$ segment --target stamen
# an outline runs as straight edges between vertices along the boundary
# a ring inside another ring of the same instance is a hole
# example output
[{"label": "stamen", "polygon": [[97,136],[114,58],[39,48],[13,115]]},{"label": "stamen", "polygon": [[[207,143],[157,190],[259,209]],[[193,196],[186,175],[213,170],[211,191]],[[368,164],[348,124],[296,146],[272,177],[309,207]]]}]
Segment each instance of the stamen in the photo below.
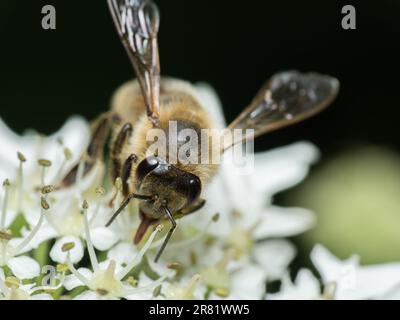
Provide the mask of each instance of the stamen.
[{"label": "stamen", "polygon": [[54,191],[55,190],[55,186],[53,185],[46,185],[48,186],[43,186],[41,190],[42,194],[45,195],[46,195]]},{"label": "stamen", "polygon": [[139,281],[132,276],[129,276],[126,280],[126,282],[132,286],[133,287],[137,287],[138,282]]},{"label": "stamen", "polygon": [[182,300],[183,299],[191,297],[194,290],[198,284],[201,278],[202,277],[198,274],[194,275],[189,283],[184,290],[184,292],[182,296]]},{"label": "stamen", "polygon": [[56,268],[57,272],[62,273],[62,272],[66,272],[70,269],[68,269],[68,265],[64,264],[57,264]]},{"label": "stamen", "polygon": [[153,294],[152,294],[154,298],[158,297],[161,293],[162,287],[161,283],[160,285],[156,286],[153,291]]},{"label": "stamen", "polygon": [[182,272],[182,264],[178,263],[179,262],[175,262],[167,264],[167,268],[173,270],[175,270],[178,274],[181,270]]},{"label": "stamen", "polygon": [[164,225],[158,225],[152,233],[149,238],[136,256],[127,265],[118,275],[117,278],[121,281],[132,269],[134,267],[141,261],[145,253],[150,247],[157,233],[161,231],[163,226]]},{"label": "stamen", "polygon": [[79,272],[73,265],[70,259],[70,254],[68,251],[66,262],[68,266],[69,269],[74,276],[85,285],[89,287],[90,283],[90,280],[88,279]]},{"label": "stamen", "polygon": [[101,205],[102,201],[102,197],[105,193],[105,189],[103,187],[99,187],[94,191],[96,192],[97,200],[95,210],[91,218],[90,217],[89,225],[91,225],[95,220],[100,210]]},{"label": "stamen", "polygon": [[4,194],[3,203],[1,215],[0,224],[0,229],[4,229],[5,227],[7,210],[9,198],[9,191],[10,183],[8,179],[7,179],[3,181]]},{"label": "stamen", "polygon": [[[68,161],[70,161],[73,157],[73,155],[70,149],[66,147],[65,146],[63,150],[64,156],[64,158],[59,168],[55,177],[54,182],[55,183],[61,180],[62,178],[63,172],[66,165]],[[63,145],[63,143],[59,143],[61,144],[62,147]]]},{"label": "stamen", "polygon": [[43,223],[45,214],[44,212],[48,210],[49,210],[50,206],[49,205],[44,197],[41,197],[41,207],[42,205],[41,213],[40,217],[37,223],[28,235],[15,249],[16,254],[17,254],[23,250],[30,242],[35,236],[38,232],[40,228]]},{"label": "stamen", "polygon": [[86,200],[84,200],[82,208],[83,208],[84,220],[84,224],[86,240],[88,250],[91,263],[93,270],[96,271],[99,269],[99,266],[96,254],[94,250],[89,229],[89,223],[87,215],[87,213],[89,206]]},{"label": "stamen", "polygon": [[154,281],[150,284],[139,288],[131,289],[124,289],[124,296],[129,296],[129,295],[141,293],[149,290],[163,283],[170,275],[169,274],[161,277],[155,281]]},{"label": "stamen", "polygon": [[42,170],[41,171],[41,186],[44,186],[45,184],[45,179],[46,169],[50,167],[52,164],[53,163],[49,160],[45,159],[41,159],[37,161],[40,167],[41,165]]},{"label": "stamen", "polygon": [[18,179],[18,185],[17,204],[17,211],[19,214],[22,210],[23,196],[24,183],[23,178],[23,163],[27,162],[25,157],[22,153],[18,152],[17,151],[17,156],[19,160]]}]

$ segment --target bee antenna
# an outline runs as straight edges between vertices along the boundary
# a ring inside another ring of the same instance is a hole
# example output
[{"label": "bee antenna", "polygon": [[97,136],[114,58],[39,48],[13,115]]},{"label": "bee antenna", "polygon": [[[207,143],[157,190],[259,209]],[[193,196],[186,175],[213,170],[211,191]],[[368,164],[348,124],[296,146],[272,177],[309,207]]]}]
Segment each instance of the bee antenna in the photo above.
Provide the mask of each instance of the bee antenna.
[{"label": "bee antenna", "polygon": [[154,261],[157,262],[162,254],[168,243],[177,225],[175,220],[171,212],[167,206],[166,205],[162,207],[164,209],[166,214],[172,225],[163,243],[156,256]]},{"label": "bee antenna", "polygon": [[132,199],[137,198],[135,199],[146,200],[151,200],[155,197],[153,196],[145,195],[141,195],[133,193],[133,194],[128,195],[124,201],[122,203],[118,209],[113,215],[110,219],[105,226],[108,227],[109,227],[119,214],[122,212]]}]

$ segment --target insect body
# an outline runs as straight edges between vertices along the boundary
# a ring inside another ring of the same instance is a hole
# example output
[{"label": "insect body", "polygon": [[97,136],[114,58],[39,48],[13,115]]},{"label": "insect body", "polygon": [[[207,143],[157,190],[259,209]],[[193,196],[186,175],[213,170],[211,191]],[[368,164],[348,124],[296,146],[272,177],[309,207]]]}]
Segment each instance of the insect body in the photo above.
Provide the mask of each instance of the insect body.
[{"label": "insect body", "polygon": [[[201,191],[218,170],[218,165],[211,163],[184,163],[178,156],[176,162],[172,162],[170,151],[152,154],[148,152],[151,145],[146,138],[149,131],[155,129],[161,130],[169,137],[170,121],[175,121],[178,131],[189,129],[195,132],[214,127],[212,120],[199,102],[191,85],[181,80],[167,79],[161,78],[157,42],[159,23],[158,9],[152,1],[126,0],[107,0],[118,33],[137,76],[137,80],[126,83],[114,95],[111,111],[101,116],[93,126],[92,142],[88,148],[84,168],[84,174],[92,168],[97,158],[101,157],[102,149],[109,131],[113,132],[110,145],[111,179],[121,178],[125,199],[108,223],[108,226],[119,215],[132,199],[139,199],[139,211],[141,222],[134,239],[135,244],[140,241],[148,228],[159,221],[167,219],[172,225],[156,257],[157,261],[173,233],[176,226],[176,219],[196,211],[204,205],[205,201],[201,197]],[[254,129],[254,136],[231,140],[218,151],[222,153],[234,144],[297,122],[313,115],[328,105],[336,96],[339,85],[338,81],[331,77],[314,73],[302,74],[295,71],[289,71],[276,74],[262,88],[253,100],[235,120],[229,125],[227,129]],[[187,141],[180,141],[179,136],[168,140],[168,150],[177,149]],[[66,186],[75,180],[78,168],[74,168],[63,181]],[[197,144],[202,145],[211,138],[202,135]]]}]

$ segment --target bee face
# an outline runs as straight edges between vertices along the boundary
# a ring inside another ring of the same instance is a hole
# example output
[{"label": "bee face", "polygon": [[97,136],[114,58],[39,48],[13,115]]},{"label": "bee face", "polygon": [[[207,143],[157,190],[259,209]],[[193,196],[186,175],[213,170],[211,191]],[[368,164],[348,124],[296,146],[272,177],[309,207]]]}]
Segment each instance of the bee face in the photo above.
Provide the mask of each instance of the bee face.
[{"label": "bee face", "polygon": [[192,205],[199,197],[202,189],[200,179],[195,175],[189,172],[180,169],[168,163],[163,158],[151,156],[141,161],[136,170],[136,188],[140,194],[145,194],[152,195],[154,200],[141,202],[140,207],[141,211],[146,215],[153,218],[161,218],[165,213],[162,208],[166,206],[173,212],[177,212],[183,208]]}]

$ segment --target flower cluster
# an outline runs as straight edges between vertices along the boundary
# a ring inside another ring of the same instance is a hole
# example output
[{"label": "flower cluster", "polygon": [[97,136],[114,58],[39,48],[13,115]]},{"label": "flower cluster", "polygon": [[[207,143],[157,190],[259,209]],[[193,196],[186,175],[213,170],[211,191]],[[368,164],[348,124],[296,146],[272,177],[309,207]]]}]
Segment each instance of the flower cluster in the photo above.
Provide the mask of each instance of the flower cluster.
[{"label": "flower cluster", "polygon": [[[312,258],[322,278],[323,291],[319,281],[307,270],[301,270],[293,284],[288,274],[288,267],[296,253],[296,249],[286,238],[303,232],[314,225],[314,215],[306,209],[277,207],[272,204],[274,194],[298,183],[305,177],[311,164],[318,158],[318,151],[311,143],[302,142],[255,155],[254,174],[240,175],[226,158],[219,173],[205,190],[203,196],[208,201],[200,211],[179,221],[177,229],[158,264],[153,260],[169,226],[158,225],[147,234],[137,247],[131,242],[139,223],[137,204],[134,200],[109,228],[104,226],[122,199],[121,184],[118,180],[112,185],[105,183],[107,174],[104,164],[99,161],[88,175],[83,175],[83,165],[79,164],[80,158],[89,143],[90,135],[89,124],[81,118],[73,117],[54,135],[45,137],[35,132],[28,132],[21,136],[13,133],[0,119],[0,178],[3,182],[0,199],[0,298],[9,299],[241,299],[376,298],[396,294],[395,278],[399,277],[399,265],[360,267],[354,258],[342,263],[320,246],[313,249]],[[202,83],[195,86],[200,100],[221,127],[224,121],[218,99],[212,89]],[[78,163],[77,182],[70,188],[57,188],[57,182]],[[266,283],[275,280],[282,280],[281,292],[267,295]],[[385,280],[371,282],[376,273],[380,273]]]}]

